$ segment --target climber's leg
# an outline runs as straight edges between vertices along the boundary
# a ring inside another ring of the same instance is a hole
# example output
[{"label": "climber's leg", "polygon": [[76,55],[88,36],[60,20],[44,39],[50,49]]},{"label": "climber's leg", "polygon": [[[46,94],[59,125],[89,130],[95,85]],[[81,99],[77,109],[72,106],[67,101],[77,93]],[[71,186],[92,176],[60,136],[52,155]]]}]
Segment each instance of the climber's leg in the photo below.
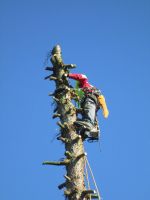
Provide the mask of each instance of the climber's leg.
[{"label": "climber's leg", "polygon": [[90,130],[94,127],[96,114],[96,106],[95,102],[91,99],[90,98],[86,98],[82,107],[83,109],[82,120],[79,121],[79,120],[74,123],[80,126],[84,126],[83,127],[85,126],[88,130]]}]

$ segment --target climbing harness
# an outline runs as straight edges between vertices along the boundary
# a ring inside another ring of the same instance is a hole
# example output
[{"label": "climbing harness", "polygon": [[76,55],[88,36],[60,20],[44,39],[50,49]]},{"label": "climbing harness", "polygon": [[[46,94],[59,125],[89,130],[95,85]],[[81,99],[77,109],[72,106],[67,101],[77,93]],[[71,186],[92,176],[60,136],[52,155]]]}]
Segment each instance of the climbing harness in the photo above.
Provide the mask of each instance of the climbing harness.
[{"label": "climbing harness", "polygon": [[82,103],[84,103],[85,99],[88,98],[92,99],[95,103],[97,107],[97,110],[100,108],[98,100],[98,98],[101,94],[100,90],[99,90],[96,88],[95,87],[89,88],[85,87],[87,88],[83,88],[83,93],[84,91],[85,96],[82,100]]},{"label": "climbing harness", "polygon": [[[89,179],[87,166],[89,169],[90,173],[93,180],[93,182],[95,186],[96,192],[98,196],[98,199],[101,200],[103,199],[101,198],[99,190],[95,180],[94,175],[90,166],[89,162],[87,158],[87,156],[85,156],[85,172],[88,186],[88,189],[90,189],[90,184]],[[90,199],[91,200],[91,196]]]}]

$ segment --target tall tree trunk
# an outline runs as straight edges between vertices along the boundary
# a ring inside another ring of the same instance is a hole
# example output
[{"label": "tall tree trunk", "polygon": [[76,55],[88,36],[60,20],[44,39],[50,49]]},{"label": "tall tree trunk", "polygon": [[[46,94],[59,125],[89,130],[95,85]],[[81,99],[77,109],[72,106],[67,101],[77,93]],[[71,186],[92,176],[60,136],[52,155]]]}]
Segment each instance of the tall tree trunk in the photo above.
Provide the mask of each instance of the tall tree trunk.
[{"label": "tall tree trunk", "polygon": [[64,152],[65,157],[63,161],[55,162],[46,161],[42,164],[59,165],[65,165],[67,172],[65,176],[65,181],[63,184],[59,185],[59,189],[65,188],[64,193],[68,200],[78,200],[85,199],[83,200],[90,199],[85,195],[86,191],[84,179],[85,156],[83,141],[80,135],[78,135],[74,125],[75,120],[76,122],[77,111],[75,107],[72,102],[72,98],[76,98],[75,92],[70,86],[66,77],[65,74],[69,72],[69,69],[73,67],[72,65],[64,65],[62,60],[61,53],[54,52],[51,57],[51,61],[54,67],[46,67],[47,70],[53,71],[53,74],[47,77],[45,77],[55,81],[56,85],[56,90],[52,95],[57,106],[54,113],[53,118],[58,117],[61,119],[57,124],[60,126],[60,135],[57,139],[62,141],[65,145],[65,154]]}]

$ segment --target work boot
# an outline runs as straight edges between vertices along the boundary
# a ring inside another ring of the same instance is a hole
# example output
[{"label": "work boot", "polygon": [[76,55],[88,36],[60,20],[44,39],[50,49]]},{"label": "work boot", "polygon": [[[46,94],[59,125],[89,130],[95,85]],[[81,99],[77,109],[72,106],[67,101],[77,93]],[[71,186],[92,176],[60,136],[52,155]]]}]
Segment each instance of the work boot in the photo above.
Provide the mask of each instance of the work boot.
[{"label": "work boot", "polygon": [[83,136],[84,134],[84,138],[88,138],[88,142],[90,139],[91,141],[96,140],[98,140],[99,139],[100,131],[98,127],[97,126],[93,126],[93,128],[89,131],[85,130]]},{"label": "work boot", "polygon": [[95,126],[91,131],[84,129],[81,130],[80,133],[84,141],[85,140],[87,139],[88,141],[92,141],[100,139],[99,138],[99,131]]},{"label": "work boot", "polygon": [[75,121],[74,124],[78,127],[84,128],[86,130],[90,130],[88,131],[92,130],[93,127],[92,124],[89,123],[85,121]]},{"label": "work boot", "polygon": [[90,138],[94,140],[98,140],[99,134],[99,129],[98,131],[97,127],[95,127],[91,130],[90,134]]}]

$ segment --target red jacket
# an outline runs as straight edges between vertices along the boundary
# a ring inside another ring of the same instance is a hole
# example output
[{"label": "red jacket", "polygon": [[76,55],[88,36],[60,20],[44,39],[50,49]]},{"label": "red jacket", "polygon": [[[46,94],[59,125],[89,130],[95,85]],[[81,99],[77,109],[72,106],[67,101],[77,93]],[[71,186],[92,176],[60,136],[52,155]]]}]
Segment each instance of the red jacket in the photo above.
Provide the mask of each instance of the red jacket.
[{"label": "red jacket", "polygon": [[79,87],[84,89],[85,88],[89,88],[94,87],[90,84],[89,84],[88,80],[86,76],[87,75],[79,74],[69,74],[68,77],[75,80],[79,81],[80,84]]}]

